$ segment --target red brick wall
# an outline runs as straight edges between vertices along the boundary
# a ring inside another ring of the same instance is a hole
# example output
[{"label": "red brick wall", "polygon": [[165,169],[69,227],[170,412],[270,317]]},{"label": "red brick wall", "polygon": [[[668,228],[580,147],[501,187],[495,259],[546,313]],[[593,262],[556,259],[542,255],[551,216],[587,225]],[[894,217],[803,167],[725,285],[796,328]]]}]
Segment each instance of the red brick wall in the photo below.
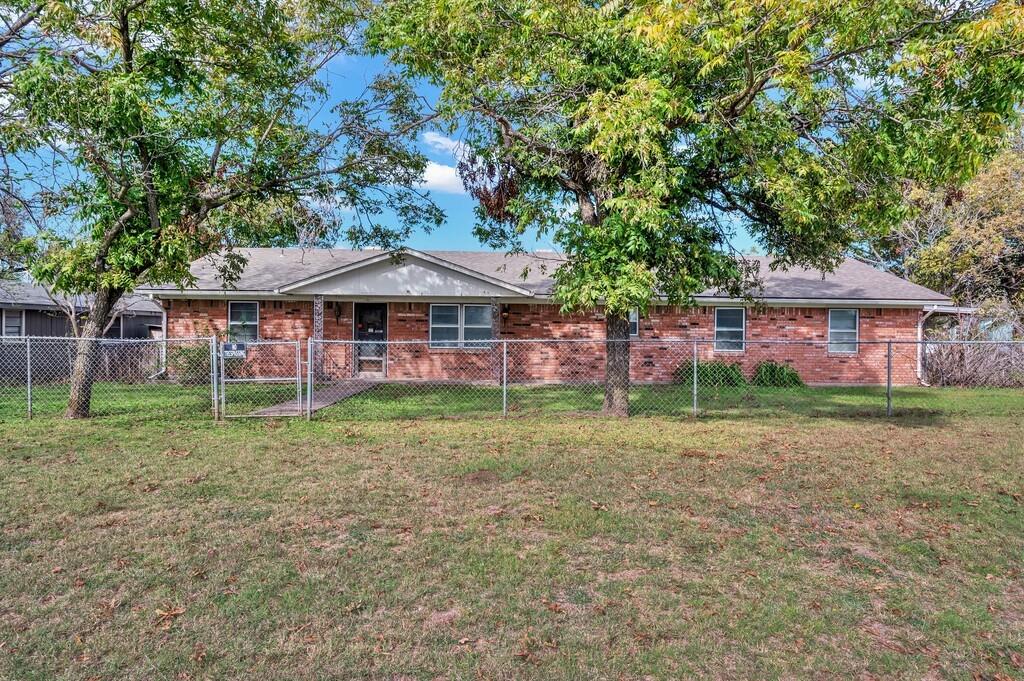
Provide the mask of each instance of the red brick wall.
[{"label": "red brick wall", "polygon": [[[827,351],[827,308],[768,308],[748,310],[746,326],[747,345],[743,352],[718,352],[709,341],[698,345],[700,360],[738,364],[749,377],[763,360],[771,360],[792,365],[807,383],[883,384],[886,373],[886,344],[862,344],[856,354],[832,354]],[[571,343],[509,343],[509,378],[513,381],[597,381],[604,375],[604,322],[600,314],[563,316],[553,304],[517,304],[499,308],[505,312],[498,323],[498,338],[512,341],[537,338],[575,340]],[[429,303],[392,302],[388,307],[388,340],[425,342],[388,347],[388,376],[395,379],[492,381],[500,379],[502,358],[499,345],[489,350],[431,349],[426,344],[429,332]],[[694,349],[691,340],[714,338],[714,307],[685,308],[655,305],[639,323],[639,335],[631,354],[632,378],[641,383],[670,381],[677,370],[690,361]],[[174,300],[167,309],[168,337],[226,335],[227,306],[225,301]],[[312,303],[308,301],[267,301],[260,301],[260,339],[306,339],[312,332]],[[919,309],[860,309],[860,341],[916,340]],[[324,339],[352,340],[353,303],[326,301],[324,313]],[[917,353],[915,345],[894,345],[894,383],[909,384],[916,382]],[[325,361],[330,375],[345,376],[354,373],[350,346],[326,346]],[[818,345],[761,343],[757,340],[819,341]]]}]

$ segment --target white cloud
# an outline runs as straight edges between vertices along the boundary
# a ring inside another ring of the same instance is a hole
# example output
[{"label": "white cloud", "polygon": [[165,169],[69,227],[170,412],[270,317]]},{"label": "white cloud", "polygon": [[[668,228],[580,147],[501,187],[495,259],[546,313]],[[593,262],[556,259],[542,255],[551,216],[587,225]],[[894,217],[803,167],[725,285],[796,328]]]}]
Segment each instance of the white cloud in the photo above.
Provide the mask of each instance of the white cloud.
[{"label": "white cloud", "polygon": [[455,194],[465,194],[466,191],[455,167],[428,161],[425,169],[424,180],[421,186],[426,189],[439,192]]},{"label": "white cloud", "polygon": [[459,161],[464,155],[466,150],[464,145],[458,141],[432,131],[428,131],[423,134],[422,140],[428,147],[436,152],[450,154]]}]

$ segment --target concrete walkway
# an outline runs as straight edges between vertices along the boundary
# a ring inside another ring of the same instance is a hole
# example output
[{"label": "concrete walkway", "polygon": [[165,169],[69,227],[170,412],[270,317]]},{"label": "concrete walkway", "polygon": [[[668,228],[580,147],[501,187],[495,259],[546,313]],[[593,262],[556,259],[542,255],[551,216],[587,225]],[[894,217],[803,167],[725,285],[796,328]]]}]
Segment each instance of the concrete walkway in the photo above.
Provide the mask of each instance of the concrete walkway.
[{"label": "concrete walkway", "polygon": [[[365,391],[379,384],[379,381],[355,379],[338,382],[319,387],[314,392],[312,411],[315,412]],[[291,400],[253,412],[253,416],[269,417],[280,416],[296,416],[296,407],[297,401]],[[307,404],[307,392],[303,390],[300,415],[305,415]]]}]

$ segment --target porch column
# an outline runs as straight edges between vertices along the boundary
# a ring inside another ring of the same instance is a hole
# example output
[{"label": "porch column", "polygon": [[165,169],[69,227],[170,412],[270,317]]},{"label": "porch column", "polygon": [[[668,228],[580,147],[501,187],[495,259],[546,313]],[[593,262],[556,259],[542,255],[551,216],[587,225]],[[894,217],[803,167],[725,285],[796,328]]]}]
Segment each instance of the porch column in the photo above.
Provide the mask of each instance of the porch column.
[{"label": "porch column", "polygon": [[323,375],[323,346],[315,341],[322,341],[324,328],[323,324],[324,304],[323,295],[314,295],[313,300],[313,323],[312,332],[314,356],[307,358],[307,361],[313,362],[312,368],[313,368],[312,374],[316,380]]}]

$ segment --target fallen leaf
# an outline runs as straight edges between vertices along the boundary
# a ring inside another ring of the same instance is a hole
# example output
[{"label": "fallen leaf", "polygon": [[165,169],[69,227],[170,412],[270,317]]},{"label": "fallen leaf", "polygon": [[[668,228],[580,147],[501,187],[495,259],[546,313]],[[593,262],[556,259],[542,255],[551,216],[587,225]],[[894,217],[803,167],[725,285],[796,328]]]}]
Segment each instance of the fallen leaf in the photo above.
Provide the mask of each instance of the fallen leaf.
[{"label": "fallen leaf", "polygon": [[157,616],[156,624],[165,630],[169,629],[175,618],[185,613],[185,608],[180,606],[166,606],[165,609],[156,608],[155,612]]}]

